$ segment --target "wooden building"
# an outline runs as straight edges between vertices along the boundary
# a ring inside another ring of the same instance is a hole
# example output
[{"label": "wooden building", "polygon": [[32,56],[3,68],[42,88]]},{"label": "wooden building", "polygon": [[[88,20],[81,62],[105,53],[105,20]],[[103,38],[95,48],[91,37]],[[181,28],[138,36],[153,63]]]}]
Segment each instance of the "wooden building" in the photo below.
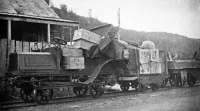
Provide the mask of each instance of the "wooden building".
[{"label": "wooden building", "polygon": [[79,22],[60,19],[58,15],[51,9],[47,3],[49,3],[49,0],[1,0],[0,3],[0,65],[0,77],[4,76],[8,65],[9,58],[9,54],[15,52],[29,52],[31,46],[34,42],[38,42],[40,44],[40,48],[44,43],[52,42],[53,37],[60,37],[68,41],[71,39],[73,34],[74,30],[79,28]]}]

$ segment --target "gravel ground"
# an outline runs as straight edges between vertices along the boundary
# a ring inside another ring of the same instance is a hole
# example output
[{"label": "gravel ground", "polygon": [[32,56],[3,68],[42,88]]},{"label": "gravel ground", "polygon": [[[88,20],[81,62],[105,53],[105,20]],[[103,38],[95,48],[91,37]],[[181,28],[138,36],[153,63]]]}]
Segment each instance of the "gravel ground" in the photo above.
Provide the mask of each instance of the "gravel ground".
[{"label": "gravel ground", "polygon": [[88,100],[79,102],[68,103],[49,105],[40,106],[27,108],[14,109],[17,111],[200,111],[200,85],[198,85],[194,87],[190,87],[186,86],[182,88],[174,89],[160,89],[156,92],[152,92],[136,94],[125,96],[121,96],[109,98],[101,98],[92,100]]}]

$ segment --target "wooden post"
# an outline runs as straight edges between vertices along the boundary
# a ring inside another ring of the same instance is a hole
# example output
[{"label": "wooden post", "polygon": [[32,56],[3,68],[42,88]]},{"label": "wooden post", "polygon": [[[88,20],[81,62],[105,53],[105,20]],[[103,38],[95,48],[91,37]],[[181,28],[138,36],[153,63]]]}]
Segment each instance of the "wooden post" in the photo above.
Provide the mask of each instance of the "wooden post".
[{"label": "wooden post", "polygon": [[8,70],[9,62],[9,57],[11,50],[11,20],[8,20],[7,27],[7,49],[8,51],[6,59],[7,57],[7,66],[6,66]]},{"label": "wooden post", "polygon": [[[6,59],[7,47],[7,39],[0,39],[0,64],[1,62],[0,69],[0,77],[1,77],[5,76],[6,68],[7,70],[6,63],[7,65],[6,61],[7,63]],[[1,87],[1,83],[0,81],[0,85]]]},{"label": "wooden post", "polygon": [[79,29],[80,28],[78,24],[77,28]]},{"label": "wooden post", "polygon": [[48,24],[47,27],[47,41],[49,44],[50,40],[50,24]]},{"label": "wooden post", "polygon": [[72,40],[73,42],[72,38],[73,40],[72,35],[72,28],[70,28],[70,47],[72,47]]}]

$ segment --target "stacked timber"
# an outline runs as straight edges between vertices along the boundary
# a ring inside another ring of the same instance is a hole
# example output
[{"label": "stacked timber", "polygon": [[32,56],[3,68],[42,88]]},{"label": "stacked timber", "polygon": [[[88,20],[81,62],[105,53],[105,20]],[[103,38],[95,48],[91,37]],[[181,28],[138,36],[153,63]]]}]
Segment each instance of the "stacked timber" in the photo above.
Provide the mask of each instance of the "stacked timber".
[{"label": "stacked timber", "polygon": [[101,40],[101,36],[97,34],[92,32],[85,29],[80,29],[75,31],[73,39],[75,43],[74,44],[72,47],[74,48],[78,48],[88,50],[90,49],[90,47],[96,44],[99,44]]}]

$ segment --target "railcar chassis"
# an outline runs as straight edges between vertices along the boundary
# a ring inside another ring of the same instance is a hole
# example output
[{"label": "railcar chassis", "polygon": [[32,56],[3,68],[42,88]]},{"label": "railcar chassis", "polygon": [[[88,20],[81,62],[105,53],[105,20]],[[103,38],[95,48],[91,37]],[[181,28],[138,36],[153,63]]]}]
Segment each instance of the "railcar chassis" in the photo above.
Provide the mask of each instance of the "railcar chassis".
[{"label": "railcar chassis", "polygon": [[194,86],[196,82],[200,80],[200,74],[199,76],[200,70],[200,61],[192,60],[183,60],[181,61],[169,61],[168,64],[169,77],[169,81],[172,86],[177,86],[181,87],[185,85],[186,83],[190,86]]}]

